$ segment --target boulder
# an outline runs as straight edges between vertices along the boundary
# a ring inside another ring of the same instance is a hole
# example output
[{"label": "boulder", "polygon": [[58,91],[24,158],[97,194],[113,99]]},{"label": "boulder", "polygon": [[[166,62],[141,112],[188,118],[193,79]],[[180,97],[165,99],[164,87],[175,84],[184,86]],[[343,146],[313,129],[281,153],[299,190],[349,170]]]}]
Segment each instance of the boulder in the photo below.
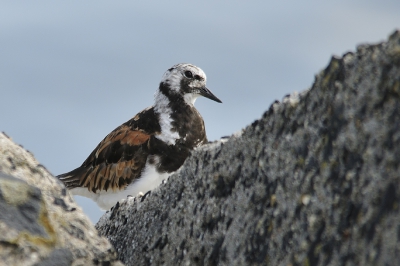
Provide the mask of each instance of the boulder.
[{"label": "boulder", "polygon": [[294,93],[271,105],[261,118],[228,139],[203,146],[192,153],[180,170],[158,188],[142,197],[131,197],[118,204],[101,218],[96,227],[101,234],[109,239],[119,254],[119,259],[128,265],[389,265],[397,265],[400,259],[400,34],[397,30],[386,42],[373,45],[360,45],[355,52],[349,52],[340,57],[333,57],[327,67],[317,75],[311,88],[299,94]]},{"label": "boulder", "polygon": [[4,133],[0,133],[0,265],[43,265],[47,266],[82,265],[123,265],[117,258],[115,251],[106,238],[99,235],[91,222],[77,205],[62,184],[40,164],[36,161],[32,154],[17,145]]}]

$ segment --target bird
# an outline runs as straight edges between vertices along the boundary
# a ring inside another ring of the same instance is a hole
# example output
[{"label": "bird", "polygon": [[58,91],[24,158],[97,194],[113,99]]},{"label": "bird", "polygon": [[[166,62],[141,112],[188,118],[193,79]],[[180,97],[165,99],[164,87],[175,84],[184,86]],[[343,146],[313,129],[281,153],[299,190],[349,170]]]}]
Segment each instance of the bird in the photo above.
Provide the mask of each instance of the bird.
[{"label": "bird", "polygon": [[202,69],[192,64],[186,63],[181,63],[173,66],[166,71],[162,77],[159,86],[154,95],[154,104],[140,112],[126,122],[116,128],[103,139],[79,167],[69,172],[56,176],[73,195],[78,195],[90,198],[103,210],[108,210],[121,200],[129,196],[135,196],[152,190],[180,168],[193,150],[202,145],[208,143],[204,122],[202,117],[194,105],[197,98],[202,96],[217,102],[222,103],[206,86],[206,75]]}]

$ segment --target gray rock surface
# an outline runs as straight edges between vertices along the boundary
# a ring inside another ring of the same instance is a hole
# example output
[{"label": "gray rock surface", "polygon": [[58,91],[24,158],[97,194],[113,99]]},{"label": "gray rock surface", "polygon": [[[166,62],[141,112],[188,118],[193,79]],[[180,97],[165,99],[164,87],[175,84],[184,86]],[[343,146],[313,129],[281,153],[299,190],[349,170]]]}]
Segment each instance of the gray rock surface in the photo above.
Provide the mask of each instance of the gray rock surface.
[{"label": "gray rock surface", "polygon": [[108,238],[117,250],[120,259],[128,265],[319,265],[399,265],[400,255],[400,32],[396,31],[385,43],[359,46],[356,52],[348,52],[340,58],[334,56],[326,68],[317,75],[312,88],[299,94],[293,94],[273,104],[261,118],[225,142],[220,141],[203,147],[194,152],[181,169],[165,183],[144,198],[129,198],[104,215],[96,226],[100,233]]},{"label": "gray rock surface", "polygon": [[6,134],[0,133],[0,265],[22,265],[26,266],[31,265],[57,266],[72,265],[122,265],[110,243],[104,237],[100,237],[90,221],[69,195],[63,185],[35,160],[33,155],[14,143]]}]

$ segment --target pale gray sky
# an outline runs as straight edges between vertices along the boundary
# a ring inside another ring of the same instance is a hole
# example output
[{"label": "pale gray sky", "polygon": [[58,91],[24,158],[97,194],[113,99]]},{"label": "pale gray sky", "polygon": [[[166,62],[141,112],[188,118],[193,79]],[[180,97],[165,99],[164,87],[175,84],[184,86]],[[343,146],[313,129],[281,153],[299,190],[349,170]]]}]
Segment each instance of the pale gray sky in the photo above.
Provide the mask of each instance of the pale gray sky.
[{"label": "pale gray sky", "polygon": [[[202,68],[208,76],[208,86],[224,103],[220,104],[203,98],[196,101],[196,105],[204,118],[210,141],[238,131],[261,116],[275,99],[281,100],[285,94],[308,89],[312,84],[314,75],[326,66],[333,54],[340,55],[355,48],[360,43],[375,43],[386,39],[400,24],[400,0],[368,1],[336,1],[330,4],[319,1],[184,1],[53,1],[0,1],[0,129],[33,153],[39,161],[55,175],[69,171],[79,166],[96,146],[109,132],[144,108],[151,105],[162,74],[172,65],[182,62],[192,63]],[[76,198],[91,219],[95,223],[102,213],[90,200]]]}]

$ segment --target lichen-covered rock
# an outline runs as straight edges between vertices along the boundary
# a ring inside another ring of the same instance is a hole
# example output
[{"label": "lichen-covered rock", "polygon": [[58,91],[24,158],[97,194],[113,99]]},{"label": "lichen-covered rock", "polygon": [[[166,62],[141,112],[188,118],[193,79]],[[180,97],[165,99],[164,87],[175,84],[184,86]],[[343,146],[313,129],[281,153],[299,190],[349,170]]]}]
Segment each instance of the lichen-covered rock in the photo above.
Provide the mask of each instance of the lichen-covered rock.
[{"label": "lichen-covered rock", "polygon": [[311,90],[285,97],[282,103],[275,102],[262,118],[225,142],[217,142],[198,149],[175,175],[145,198],[128,199],[103,216],[96,226],[102,235],[106,236],[117,250],[120,259],[128,265],[266,265],[398,265],[400,256],[400,32],[396,31],[384,44],[358,46],[356,53],[347,53],[341,58],[334,57],[326,69],[318,74]]},{"label": "lichen-covered rock", "polygon": [[111,245],[104,237],[100,237],[89,220],[71,198],[62,184],[34,159],[33,155],[14,143],[4,134],[0,132],[0,265],[61,265],[123,265],[116,259],[116,254]]}]

